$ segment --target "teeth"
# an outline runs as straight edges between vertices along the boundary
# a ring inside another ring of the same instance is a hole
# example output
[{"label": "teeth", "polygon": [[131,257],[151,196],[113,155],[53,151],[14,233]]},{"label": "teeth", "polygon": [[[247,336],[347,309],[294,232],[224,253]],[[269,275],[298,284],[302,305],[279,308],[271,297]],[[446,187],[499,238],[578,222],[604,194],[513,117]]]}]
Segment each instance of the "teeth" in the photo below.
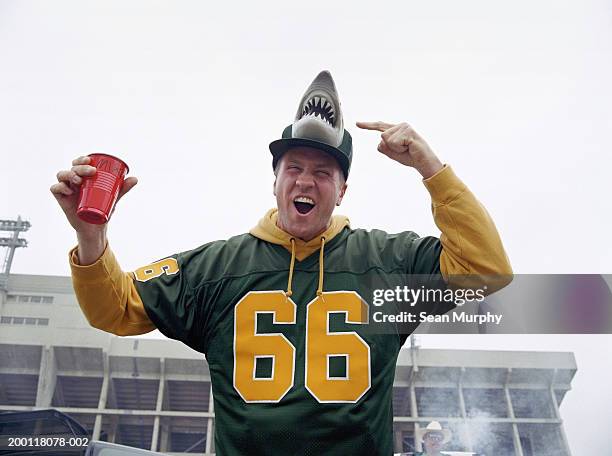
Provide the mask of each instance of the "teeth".
[{"label": "teeth", "polygon": [[303,106],[303,116],[308,114],[313,115],[314,108],[326,111],[326,115],[330,116],[331,118],[335,117],[335,112],[333,104],[323,96],[312,96]]},{"label": "teeth", "polygon": [[304,117],[311,116],[323,120],[333,127],[335,116],[335,111],[332,103],[322,96],[313,96],[303,105],[302,118]]},{"label": "teeth", "polygon": [[298,202],[307,203],[312,205],[316,204],[313,202],[315,201],[310,198],[302,196],[300,196],[296,198],[295,197],[294,202]]}]

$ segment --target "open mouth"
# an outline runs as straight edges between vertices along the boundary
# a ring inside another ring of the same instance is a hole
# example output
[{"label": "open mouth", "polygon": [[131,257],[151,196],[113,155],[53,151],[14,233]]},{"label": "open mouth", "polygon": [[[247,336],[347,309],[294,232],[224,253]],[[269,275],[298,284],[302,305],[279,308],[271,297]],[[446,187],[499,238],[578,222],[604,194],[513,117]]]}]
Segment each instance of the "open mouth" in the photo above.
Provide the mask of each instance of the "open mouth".
[{"label": "open mouth", "polygon": [[332,104],[324,96],[313,96],[305,103],[302,109],[302,118],[309,116],[319,117],[333,127],[335,126],[335,112]]},{"label": "open mouth", "polygon": [[314,201],[310,198],[306,197],[298,197],[294,199],[294,205],[296,209],[299,213],[304,215],[308,213],[313,209],[315,205]]}]

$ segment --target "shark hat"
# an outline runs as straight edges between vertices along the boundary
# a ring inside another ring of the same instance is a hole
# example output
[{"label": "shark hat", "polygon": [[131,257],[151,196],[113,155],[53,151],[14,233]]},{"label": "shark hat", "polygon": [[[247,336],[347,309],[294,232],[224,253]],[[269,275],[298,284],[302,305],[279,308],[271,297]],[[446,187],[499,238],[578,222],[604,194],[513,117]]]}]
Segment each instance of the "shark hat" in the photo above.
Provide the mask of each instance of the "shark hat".
[{"label": "shark hat", "polygon": [[299,103],[296,115],[293,123],[285,128],[281,138],[270,143],[269,147],[273,157],[272,165],[274,169],[284,153],[292,147],[305,146],[316,148],[328,153],[336,159],[342,170],[346,180],[348,176],[352,159],[352,138],[348,131],[344,129],[342,113],[338,94],[332,77],[329,71],[321,71],[307,89]]}]

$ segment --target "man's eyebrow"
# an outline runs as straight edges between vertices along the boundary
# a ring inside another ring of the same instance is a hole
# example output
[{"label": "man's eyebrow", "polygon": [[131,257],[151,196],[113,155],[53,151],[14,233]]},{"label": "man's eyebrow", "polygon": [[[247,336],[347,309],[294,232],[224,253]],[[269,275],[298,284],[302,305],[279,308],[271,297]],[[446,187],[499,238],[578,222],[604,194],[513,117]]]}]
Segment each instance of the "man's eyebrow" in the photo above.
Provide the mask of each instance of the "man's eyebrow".
[{"label": "man's eyebrow", "polygon": [[288,158],[286,161],[286,165],[295,165],[304,166],[303,161],[302,163],[299,159],[293,158]]},{"label": "man's eyebrow", "polygon": [[[328,169],[333,168],[333,163],[331,162],[326,162],[323,161],[319,162],[315,162],[313,166],[314,168],[319,169]],[[289,158],[291,159],[287,159],[287,164],[296,164],[304,167],[304,163],[298,159],[293,159]]]},{"label": "man's eyebrow", "polygon": [[318,161],[320,162],[315,162],[314,167],[317,168],[331,168],[334,166],[334,162],[332,161]]}]

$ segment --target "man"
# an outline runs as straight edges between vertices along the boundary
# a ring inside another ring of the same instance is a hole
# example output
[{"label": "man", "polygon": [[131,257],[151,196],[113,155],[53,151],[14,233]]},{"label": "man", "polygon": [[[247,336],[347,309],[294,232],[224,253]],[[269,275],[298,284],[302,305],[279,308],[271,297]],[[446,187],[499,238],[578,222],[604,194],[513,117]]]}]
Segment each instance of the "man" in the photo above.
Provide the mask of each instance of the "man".
[{"label": "man", "polygon": [[441,456],[441,451],[444,447],[444,445],[450,441],[452,436],[451,431],[447,429],[443,429],[438,421],[432,421],[423,429],[419,429],[416,434],[416,440],[423,442],[424,452],[415,453],[415,456]]},{"label": "man", "polygon": [[[421,238],[409,231],[392,236],[382,231],[351,230],[347,217],[331,215],[345,195],[352,157],[352,140],[344,125],[336,88],[329,72],[323,71],[315,79],[300,101],[294,123],[283,130],[282,138],[270,144],[275,175],[274,188],[277,203],[250,232],[166,258],[127,274],[121,271],[106,240],[106,228],[86,224],[76,217],[76,194],[82,179],[95,173],[86,156],[76,159],[71,170],[61,171],[51,190],[77,233],[78,245],[70,254],[74,287],[82,309],[92,326],[120,335],[140,334],[159,328],[161,332],[205,354],[210,368],[215,405],[216,452],[220,455],[299,454],[392,455],[392,388],[397,356],[410,331],[387,333],[368,331],[371,284],[391,289],[413,274],[442,275],[449,281],[453,274],[511,274],[510,266],[493,223],[482,206],[448,166],[444,166],[422,138],[407,124],[392,125],[379,122],[359,122],[359,128],[382,131],[379,152],[421,173],[432,196],[434,216],[443,236]],[[135,178],[128,178],[120,192],[123,197],[136,183]],[[444,313],[453,306],[436,306],[426,309],[431,313]]]}]

